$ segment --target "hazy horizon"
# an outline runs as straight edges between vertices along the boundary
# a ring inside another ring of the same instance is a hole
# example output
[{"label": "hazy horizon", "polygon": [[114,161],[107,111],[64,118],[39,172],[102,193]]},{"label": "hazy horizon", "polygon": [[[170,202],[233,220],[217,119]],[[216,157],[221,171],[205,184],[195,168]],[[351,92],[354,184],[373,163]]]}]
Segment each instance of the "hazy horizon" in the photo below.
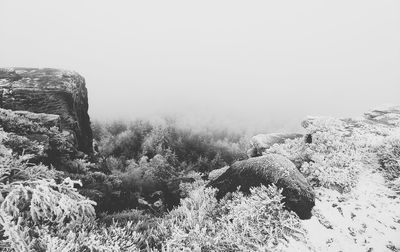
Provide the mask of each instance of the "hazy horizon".
[{"label": "hazy horizon", "polygon": [[185,1],[56,1],[46,0],[34,1],[2,0],[0,4],[0,67],[47,67],[73,70],[85,77],[89,94],[89,112],[92,120],[151,118],[171,115],[195,125],[208,125],[213,124],[234,129],[245,129],[279,131],[291,131],[300,129],[299,122],[308,115],[326,115],[343,117],[358,116],[367,111],[383,104],[400,104],[400,1],[293,1],[203,1],[199,2]]}]

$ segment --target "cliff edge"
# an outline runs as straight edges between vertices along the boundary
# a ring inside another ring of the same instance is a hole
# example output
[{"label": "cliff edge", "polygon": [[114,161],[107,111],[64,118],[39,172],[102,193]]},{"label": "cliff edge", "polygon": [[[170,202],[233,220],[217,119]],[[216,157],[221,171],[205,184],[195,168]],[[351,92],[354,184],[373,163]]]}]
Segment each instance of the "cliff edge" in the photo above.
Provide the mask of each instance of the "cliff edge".
[{"label": "cliff edge", "polygon": [[75,72],[56,69],[44,68],[8,68],[10,69],[0,68],[0,108],[16,111],[27,111],[35,113],[41,113],[59,115],[60,117],[61,130],[70,132],[73,136],[77,150],[91,155],[93,151],[92,143],[93,139],[88,112],[88,95],[84,78]]}]

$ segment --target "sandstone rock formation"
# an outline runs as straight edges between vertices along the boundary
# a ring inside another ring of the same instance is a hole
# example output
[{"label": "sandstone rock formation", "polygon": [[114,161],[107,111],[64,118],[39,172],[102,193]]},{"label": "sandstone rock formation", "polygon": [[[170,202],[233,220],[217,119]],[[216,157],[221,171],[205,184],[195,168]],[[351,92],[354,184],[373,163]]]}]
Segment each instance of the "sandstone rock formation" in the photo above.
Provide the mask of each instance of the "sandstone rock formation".
[{"label": "sandstone rock formation", "polygon": [[354,130],[358,129],[360,130],[364,130],[369,127],[380,129],[391,129],[400,126],[400,106],[390,106],[388,107],[384,107],[366,112],[363,117],[355,118],[345,118],[337,119],[329,117],[309,117],[305,119],[302,123],[303,128],[305,128],[308,132],[305,138],[306,143],[311,143],[313,134],[317,131],[328,131],[333,127],[337,130],[341,130],[344,135],[348,136],[352,135]]},{"label": "sandstone rock formation", "polygon": [[288,139],[294,139],[303,137],[303,135],[302,134],[292,133],[271,133],[269,134],[259,134],[255,136],[252,137],[250,141],[251,148],[247,152],[249,157],[254,157],[261,156],[264,151],[269,148],[275,144],[278,144],[283,143]]},{"label": "sandstone rock formation", "polygon": [[311,211],[315,204],[315,196],[311,187],[303,175],[299,172],[291,161],[281,155],[273,154],[270,154],[260,157],[251,158],[247,160],[235,162],[228,170],[207,185],[218,189],[217,198],[221,198],[229,192],[236,191],[239,186],[241,191],[248,192],[251,187],[274,184],[279,188],[283,189],[282,193],[285,197],[284,201],[287,208],[297,213],[300,218],[306,219],[311,217]]},{"label": "sandstone rock formation", "polygon": [[60,127],[62,131],[69,131],[73,136],[77,149],[87,154],[91,154],[93,150],[92,145],[92,133],[90,125],[90,121],[88,113],[88,100],[87,91],[84,78],[74,72],[45,68],[41,69],[31,68],[13,68],[11,69],[0,69],[0,108],[21,111],[27,111],[35,113],[41,113],[58,115],[60,119]]},{"label": "sandstone rock formation", "polygon": [[389,126],[400,126],[400,106],[389,106],[391,107],[382,108],[373,110],[364,114],[365,119],[376,123],[383,124]]},{"label": "sandstone rock formation", "polygon": [[208,175],[208,179],[210,180],[214,180],[224,173],[229,169],[229,166],[227,166],[217,169],[211,171]]}]

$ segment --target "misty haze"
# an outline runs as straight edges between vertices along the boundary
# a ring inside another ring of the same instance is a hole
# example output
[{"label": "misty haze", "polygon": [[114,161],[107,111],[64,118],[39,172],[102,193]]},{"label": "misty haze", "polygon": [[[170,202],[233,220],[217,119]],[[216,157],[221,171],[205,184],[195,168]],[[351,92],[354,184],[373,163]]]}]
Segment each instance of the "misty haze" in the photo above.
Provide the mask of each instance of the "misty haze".
[{"label": "misty haze", "polygon": [[400,251],[400,0],[280,1],[208,1],[158,1],[0,0],[0,251],[323,251]]},{"label": "misty haze", "polygon": [[90,115],[95,119],[130,119],[170,115],[187,118],[203,124],[210,122],[236,128],[252,128],[276,131],[298,129],[299,122],[307,115],[356,116],[383,104],[397,104],[400,91],[400,4],[396,1],[337,1],[328,3],[319,1],[296,1],[284,2],[258,1],[248,4],[238,1],[202,1],[194,4],[184,1],[152,2],[110,1],[1,1],[0,6],[0,25],[2,33],[0,53],[0,65],[22,67],[53,67],[74,70],[85,76],[89,91]]}]

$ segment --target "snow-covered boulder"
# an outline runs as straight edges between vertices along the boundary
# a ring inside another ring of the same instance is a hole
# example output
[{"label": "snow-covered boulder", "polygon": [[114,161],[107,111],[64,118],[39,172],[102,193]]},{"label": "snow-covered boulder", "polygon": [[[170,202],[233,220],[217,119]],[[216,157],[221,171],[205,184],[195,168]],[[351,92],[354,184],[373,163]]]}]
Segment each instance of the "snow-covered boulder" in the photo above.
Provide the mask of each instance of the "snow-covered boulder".
[{"label": "snow-covered boulder", "polygon": [[229,192],[235,192],[240,185],[240,190],[249,194],[249,188],[261,185],[269,185],[274,184],[283,190],[282,193],[285,197],[284,201],[287,208],[297,213],[300,218],[307,219],[311,217],[311,211],[315,204],[315,196],[312,188],[308,183],[305,177],[301,174],[290,160],[280,155],[274,154],[269,154],[259,157],[251,158],[247,160],[236,162],[220,176],[210,182],[208,186],[214,187],[218,189],[217,198],[221,198]]}]

